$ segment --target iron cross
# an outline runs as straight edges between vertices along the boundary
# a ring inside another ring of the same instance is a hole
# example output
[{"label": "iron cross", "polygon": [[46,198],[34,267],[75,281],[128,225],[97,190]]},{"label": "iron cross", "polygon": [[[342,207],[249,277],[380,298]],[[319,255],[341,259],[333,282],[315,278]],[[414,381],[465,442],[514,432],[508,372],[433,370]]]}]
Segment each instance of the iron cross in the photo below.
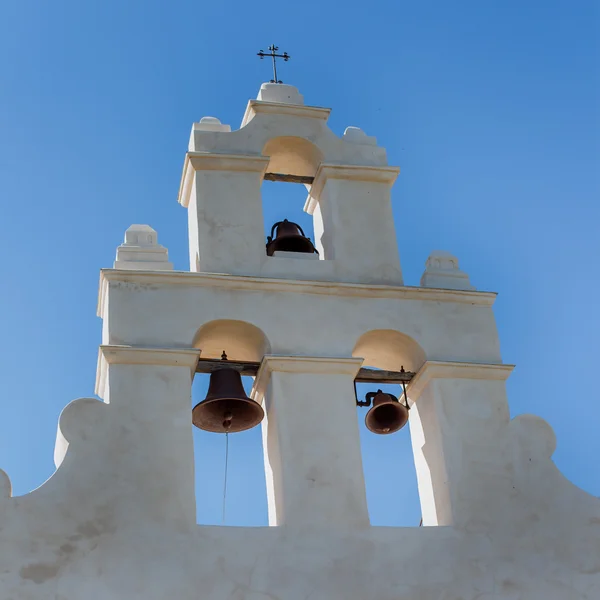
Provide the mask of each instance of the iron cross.
[{"label": "iron cross", "polygon": [[256,54],[262,59],[268,56],[272,57],[273,64],[274,78],[269,82],[274,83],[283,83],[280,79],[279,81],[277,75],[276,62],[276,58],[282,58],[287,62],[291,57],[285,52],[282,54],[277,54],[278,49],[280,48],[274,45],[269,46],[268,49],[270,52],[266,53],[261,50]]}]

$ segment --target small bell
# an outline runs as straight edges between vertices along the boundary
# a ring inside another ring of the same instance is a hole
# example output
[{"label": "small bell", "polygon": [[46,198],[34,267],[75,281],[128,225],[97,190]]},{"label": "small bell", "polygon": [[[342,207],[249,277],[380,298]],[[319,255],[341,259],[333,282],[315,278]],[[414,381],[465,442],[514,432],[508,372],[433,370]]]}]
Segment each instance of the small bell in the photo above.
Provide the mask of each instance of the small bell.
[{"label": "small bell", "polygon": [[[268,256],[273,256],[274,252],[279,251],[306,253],[317,253],[317,251],[309,238],[305,236],[301,227],[297,224],[289,221],[286,219],[274,224],[271,231],[271,235],[267,239],[266,247]],[[276,229],[275,237],[273,237]]]},{"label": "small bell", "polygon": [[365,418],[365,423],[367,428],[374,433],[384,435],[393,433],[401,429],[408,422],[408,407],[403,404],[393,395],[382,392],[382,390],[377,390],[377,392],[371,392],[366,395],[366,400],[372,403],[372,407],[368,412]]},{"label": "small bell", "polygon": [[[211,373],[208,391],[206,398],[194,407],[192,413],[192,421],[195,426],[206,431],[221,433],[230,433],[243,431],[252,428],[260,423],[265,415],[262,408],[257,402],[246,396],[240,374],[237,370],[225,366]],[[223,352],[222,360],[226,361],[227,357]]]}]

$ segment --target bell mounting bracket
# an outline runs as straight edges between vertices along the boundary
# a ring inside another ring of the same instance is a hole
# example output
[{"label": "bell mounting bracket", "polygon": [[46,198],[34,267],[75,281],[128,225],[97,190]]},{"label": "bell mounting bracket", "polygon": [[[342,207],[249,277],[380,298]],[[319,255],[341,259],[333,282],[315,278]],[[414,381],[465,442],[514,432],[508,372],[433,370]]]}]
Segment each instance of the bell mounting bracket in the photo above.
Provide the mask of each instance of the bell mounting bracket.
[{"label": "bell mounting bracket", "polygon": [[[404,405],[408,411],[410,410],[406,390],[406,383],[410,381],[415,374],[411,372],[406,372],[402,365],[399,372],[380,371],[361,369],[354,382],[356,405],[362,407],[370,407],[376,395],[383,392],[380,388],[375,392],[368,392],[365,397],[365,400],[359,400],[356,388],[356,382],[366,382],[360,379],[360,371],[370,371],[373,373],[396,373],[398,377],[393,381],[389,377],[378,380],[382,383],[400,383],[403,388],[403,393]],[[396,401],[400,400],[391,394],[387,394],[393,397]],[[377,381],[372,379],[368,382]]]},{"label": "bell mounting bracket", "polygon": [[[400,371],[378,370],[366,368],[361,368],[358,372],[354,383],[391,384],[403,384],[404,386],[412,380],[415,375],[414,372],[406,371],[402,368]],[[256,376],[261,364],[260,362],[231,360],[227,359],[227,368],[239,371],[242,376]],[[209,373],[224,367],[223,359],[199,358],[196,368],[196,373]]]}]

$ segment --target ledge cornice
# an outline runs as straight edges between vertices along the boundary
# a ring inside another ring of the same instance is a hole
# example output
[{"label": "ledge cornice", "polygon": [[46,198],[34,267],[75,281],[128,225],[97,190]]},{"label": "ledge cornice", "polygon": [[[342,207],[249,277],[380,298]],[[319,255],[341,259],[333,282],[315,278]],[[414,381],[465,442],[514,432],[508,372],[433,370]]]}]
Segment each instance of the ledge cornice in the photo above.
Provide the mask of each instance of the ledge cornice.
[{"label": "ledge cornice", "polygon": [[198,287],[209,287],[217,289],[325,295],[332,296],[374,298],[391,298],[439,302],[460,303],[481,306],[492,306],[498,294],[491,292],[415,287],[298,280],[288,280],[250,276],[203,273],[195,273],[184,271],[152,271],[101,269],[98,308],[98,316],[103,317],[109,282],[120,282],[129,284]]},{"label": "ledge cornice", "polygon": [[178,202],[186,208],[189,204],[193,176],[196,171],[208,170],[215,171],[236,171],[264,173],[271,158],[257,155],[242,155],[211,153],[191,152],[191,151],[186,153],[178,197]]},{"label": "ledge cornice", "polygon": [[332,179],[352,181],[365,181],[386,184],[391,187],[397,178],[400,171],[400,167],[388,166],[368,166],[342,165],[323,163],[319,167],[310,190],[310,194],[305,205],[304,209],[307,213],[312,215],[327,180]]},{"label": "ledge cornice", "polygon": [[98,358],[95,393],[100,397],[104,398],[107,370],[107,365],[116,364],[170,366],[187,367],[190,371],[190,376],[194,374],[200,353],[200,349],[190,348],[169,348],[143,347],[119,345],[100,345]]},{"label": "ledge cornice", "polygon": [[438,361],[427,361],[420,369],[407,387],[407,392],[412,403],[417,400],[429,382],[433,379],[468,379],[491,380],[506,380],[514,369],[514,365],[504,364],[492,364]]},{"label": "ledge cornice", "polygon": [[101,345],[99,348],[99,354],[105,359],[108,364],[139,364],[173,366],[184,366],[194,370],[194,372],[201,350],[193,348],[171,348],[143,347],[119,345]]},{"label": "ledge cornice", "polygon": [[331,112],[330,108],[317,107],[292,104],[285,104],[261,101],[257,100],[249,100],[247,107],[242,120],[241,127],[245,126],[258,114],[273,114],[315,119],[327,121]]}]

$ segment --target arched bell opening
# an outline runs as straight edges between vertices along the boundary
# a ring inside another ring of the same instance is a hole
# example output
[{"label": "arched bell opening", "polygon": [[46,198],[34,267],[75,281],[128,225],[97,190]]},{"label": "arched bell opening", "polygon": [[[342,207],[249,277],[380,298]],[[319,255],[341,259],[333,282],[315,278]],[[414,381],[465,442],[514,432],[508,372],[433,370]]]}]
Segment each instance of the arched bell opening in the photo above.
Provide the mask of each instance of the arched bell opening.
[{"label": "arched bell opening", "polygon": [[270,160],[267,169],[267,173],[271,173],[299,177],[314,177],[319,166],[323,159],[323,154],[319,148],[314,144],[306,139],[294,136],[280,136],[268,140],[262,150],[262,156],[268,156]]},{"label": "arched bell opening", "polygon": [[381,369],[398,371],[402,365],[406,371],[417,372],[426,361],[425,352],[417,342],[409,336],[396,330],[383,329],[369,331],[360,336],[353,350],[353,356],[362,357],[365,362],[365,366],[370,366]]},{"label": "arched bell opening", "polygon": [[[357,400],[364,403],[367,398],[370,406],[357,406],[357,413],[368,507],[372,525],[385,526],[418,526],[421,519],[421,511],[410,429],[411,410],[404,409],[406,400],[403,396],[403,386],[399,383],[356,383]],[[425,353],[418,343],[409,336],[394,330],[373,330],[363,334],[358,340],[353,351],[353,356],[364,358],[363,366],[376,370],[417,372],[426,360]]]},{"label": "arched bell opening", "polygon": [[201,358],[221,358],[223,350],[227,353],[229,360],[250,361],[261,362],[263,355],[270,353],[270,342],[262,330],[254,325],[244,321],[228,319],[219,319],[202,325],[195,334],[192,345],[201,350]]},{"label": "arched bell opening", "polygon": [[[198,524],[237,526],[263,526],[268,524],[266,490],[261,426],[262,408],[249,398],[255,378],[230,371],[236,361],[261,362],[263,355],[270,353],[270,343],[262,329],[244,321],[223,319],[209,322],[201,326],[195,335],[193,345],[201,350],[201,360],[212,359],[219,367],[212,373],[197,372],[193,381],[191,411],[195,422],[193,426],[197,520]],[[227,411],[231,411],[233,419],[229,428],[221,428],[223,421]],[[204,411],[204,416],[198,417],[198,405]],[[220,361],[225,350],[227,360]]]},{"label": "arched bell opening", "polygon": [[268,256],[273,257],[299,258],[316,260],[321,258],[316,249],[313,218],[303,210],[316,172],[323,159],[323,154],[316,145],[302,138],[290,136],[272,138],[265,144],[262,153],[270,158],[261,190],[266,240],[265,249]]}]

